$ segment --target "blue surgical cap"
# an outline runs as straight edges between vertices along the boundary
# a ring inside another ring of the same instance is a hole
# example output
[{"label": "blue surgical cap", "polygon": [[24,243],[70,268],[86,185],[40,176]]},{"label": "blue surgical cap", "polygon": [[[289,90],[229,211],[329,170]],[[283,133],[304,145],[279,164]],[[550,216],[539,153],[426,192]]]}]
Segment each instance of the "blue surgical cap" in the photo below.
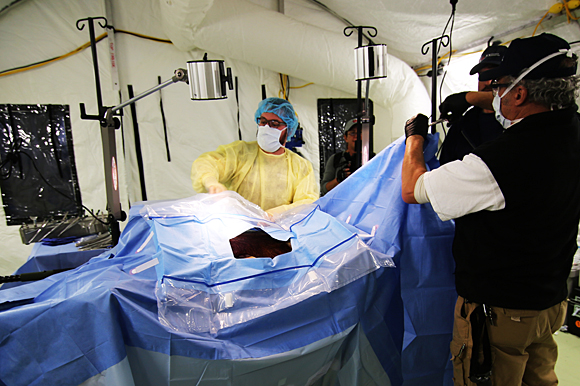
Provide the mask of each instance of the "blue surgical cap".
[{"label": "blue surgical cap", "polygon": [[256,122],[263,112],[276,114],[281,119],[282,119],[288,128],[287,135],[288,141],[294,134],[298,126],[298,120],[293,107],[287,100],[279,98],[271,97],[261,101],[255,114],[255,118]]}]

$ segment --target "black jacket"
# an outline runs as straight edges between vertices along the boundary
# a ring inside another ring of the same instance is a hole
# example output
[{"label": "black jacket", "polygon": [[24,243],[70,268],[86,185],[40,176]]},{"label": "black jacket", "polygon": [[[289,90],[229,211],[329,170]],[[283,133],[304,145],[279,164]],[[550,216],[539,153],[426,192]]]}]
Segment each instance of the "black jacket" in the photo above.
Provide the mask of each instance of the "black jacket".
[{"label": "black jacket", "polygon": [[576,238],[580,219],[580,125],[573,108],[531,115],[509,129],[500,137],[477,148],[473,153],[480,157],[490,169],[505,198],[505,209],[497,211],[481,211],[456,219],[456,233],[452,250],[456,261],[456,285],[458,293],[468,300],[506,308],[543,310],[560,302],[567,297],[566,282],[577,246]]},{"label": "black jacket", "polygon": [[484,113],[479,107],[474,107],[469,110],[455,123],[450,127],[446,137],[442,145],[439,160],[441,165],[456,160],[461,160],[466,155],[473,152],[474,149],[487,142],[496,138],[505,131],[503,128],[496,120],[493,113]]}]

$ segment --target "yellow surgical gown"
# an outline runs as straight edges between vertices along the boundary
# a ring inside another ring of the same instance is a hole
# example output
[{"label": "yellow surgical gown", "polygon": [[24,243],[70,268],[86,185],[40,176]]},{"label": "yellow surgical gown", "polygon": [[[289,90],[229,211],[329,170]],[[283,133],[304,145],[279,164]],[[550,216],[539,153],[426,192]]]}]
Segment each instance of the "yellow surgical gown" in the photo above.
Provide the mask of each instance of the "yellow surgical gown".
[{"label": "yellow surgical gown", "polygon": [[204,153],[192,164],[191,177],[195,192],[202,193],[208,192],[206,188],[217,182],[221,183],[228,189],[236,192],[246,199],[260,206],[263,210],[275,213],[283,211],[297,205],[311,203],[319,198],[319,189],[314,176],[313,168],[310,162],[291,151],[287,150],[281,155],[268,154],[261,150],[256,141],[251,142],[237,141],[230,144],[221,146],[215,151]]}]

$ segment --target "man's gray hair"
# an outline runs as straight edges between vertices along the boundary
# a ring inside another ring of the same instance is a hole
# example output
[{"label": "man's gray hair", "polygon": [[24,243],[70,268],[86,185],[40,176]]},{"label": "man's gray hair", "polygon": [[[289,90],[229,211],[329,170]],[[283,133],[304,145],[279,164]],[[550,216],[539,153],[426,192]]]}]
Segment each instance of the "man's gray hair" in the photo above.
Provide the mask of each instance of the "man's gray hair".
[{"label": "man's gray hair", "polygon": [[[560,109],[569,107],[574,104],[579,93],[580,83],[580,77],[576,76],[568,76],[570,77],[558,78],[524,79],[518,82],[528,90],[528,97],[531,102],[535,102],[545,106],[551,109]],[[513,82],[514,78],[509,81]]]}]

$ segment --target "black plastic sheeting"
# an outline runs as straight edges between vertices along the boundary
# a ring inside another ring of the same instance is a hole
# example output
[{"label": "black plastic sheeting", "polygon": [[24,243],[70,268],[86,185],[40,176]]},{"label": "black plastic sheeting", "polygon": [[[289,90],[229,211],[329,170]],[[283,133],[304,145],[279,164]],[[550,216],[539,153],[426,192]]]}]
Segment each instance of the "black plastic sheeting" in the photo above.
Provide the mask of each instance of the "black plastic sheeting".
[{"label": "black plastic sheeting", "polygon": [[17,105],[1,104],[0,111],[1,146],[0,148],[1,170],[0,187],[3,205],[8,225],[18,225],[40,221],[82,215],[83,211],[74,158],[72,136],[70,121],[69,107],[61,105]]},{"label": "black plastic sheeting", "polygon": [[[346,150],[346,144],[344,140],[343,131],[346,122],[360,114],[360,108],[356,98],[351,99],[318,99],[318,115],[319,137],[320,178],[322,179],[324,172],[326,161],[335,153]],[[369,115],[373,117],[373,103],[369,99]]]}]

